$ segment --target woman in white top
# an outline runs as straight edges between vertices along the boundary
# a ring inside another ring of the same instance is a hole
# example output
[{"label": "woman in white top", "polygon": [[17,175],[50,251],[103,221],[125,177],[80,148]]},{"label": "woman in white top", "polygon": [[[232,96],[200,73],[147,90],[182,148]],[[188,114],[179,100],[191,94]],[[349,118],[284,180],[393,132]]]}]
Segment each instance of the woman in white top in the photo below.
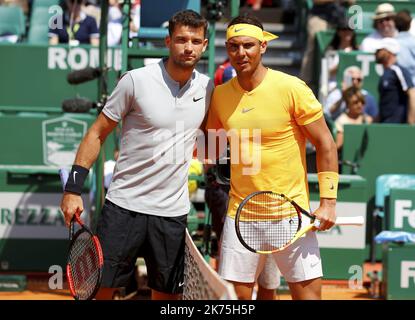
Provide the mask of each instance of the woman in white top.
[{"label": "woman in white top", "polygon": [[339,149],[342,147],[344,139],[344,124],[359,124],[372,123],[373,119],[368,115],[364,113],[365,98],[361,91],[354,87],[350,87],[343,92],[343,99],[346,103],[346,111],[339,116],[335,122],[336,127],[337,131],[336,140],[337,148]]}]

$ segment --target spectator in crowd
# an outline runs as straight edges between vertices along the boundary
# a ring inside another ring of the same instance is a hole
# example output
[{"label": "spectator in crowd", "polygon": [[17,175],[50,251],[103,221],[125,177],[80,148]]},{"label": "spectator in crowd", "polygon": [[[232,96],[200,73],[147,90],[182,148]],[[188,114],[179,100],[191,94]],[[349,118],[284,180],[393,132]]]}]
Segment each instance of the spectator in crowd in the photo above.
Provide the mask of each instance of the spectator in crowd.
[{"label": "spectator in crowd", "polygon": [[335,34],[327,49],[326,54],[329,76],[328,90],[329,94],[337,85],[337,71],[339,63],[339,51],[349,52],[355,50],[359,50],[356,41],[356,35],[353,29],[351,28],[347,19],[340,19],[337,25]]},{"label": "spectator in crowd", "polygon": [[397,55],[399,51],[399,44],[397,40],[393,38],[384,38],[379,44],[376,54],[376,62],[380,64],[384,67],[384,73],[380,78],[378,87],[379,93],[379,108],[380,122],[387,123],[404,123],[415,124],[415,89],[409,73],[406,68],[397,64]]},{"label": "spectator in crowd", "polygon": [[273,1],[271,0],[247,0],[246,3],[252,7],[252,10],[257,11],[261,10],[262,6],[271,6],[273,5]]},{"label": "spectator in crowd", "polygon": [[65,0],[63,11],[63,28],[49,28],[49,42],[51,45],[55,45],[59,43],[69,43],[70,45],[89,44],[97,46],[99,43],[99,33],[96,20],[92,17],[84,13],[81,9],[81,6],[84,0]]},{"label": "spectator in crowd", "polygon": [[139,28],[140,28],[141,5],[141,0],[134,0],[132,1],[131,12],[130,31],[130,38],[132,38],[137,37]]},{"label": "spectator in crowd", "polygon": [[235,70],[231,65],[229,59],[226,59],[216,70],[214,76],[214,82],[215,86],[217,86],[226,82],[232,78],[237,75],[236,74]]},{"label": "spectator in crowd", "polygon": [[376,9],[375,14],[372,18],[374,20],[373,24],[375,31],[370,34],[364,38],[361,44],[360,49],[363,51],[370,52],[374,53],[379,45],[380,41],[385,37],[392,38],[396,37],[398,33],[395,24],[395,19],[396,13],[393,5],[389,3],[383,3],[378,5]]},{"label": "spectator in crowd", "polygon": [[[345,7],[341,5],[335,0],[313,0],[313,6],[310,12],[307,23],[307,43],[305,52],[303,57],[300,75],[300,78],[309,85],[311,85],[313,75],[313,71],[315,50],[315,36],[317,32],[324,31],[331,27],[335,26],[339,20],[345,16]],[[354,1],[350,0],[348,1],[339,1],[348,4]]]},{"label": "spectator in crowd", "polygon": [[405,66],[410,74],[413,82],[415,85],[415,36],[409,33],[412,19],[409,10],[403,10],[398,12],[396,18],[395,17],[396,26],[399,32],[398,36],[396,38],[400,46],[400,50],[397,56],[397,63],[402,66]]},{"label": "spectator in crowd", "polygon": [[362,89],[363,85],[363,76],[362,72],[360,68],[356,66],[350,66],[344,70],[343,75],[342,88],[337,88],[331,92],[327,98],[326,102],[324,106],[324,112],[332,119],[337,119],[342,113],[346,111],[347,107],[346,103],[343,98],[342,91],[343,91],[351,87],[353,87],[360,90],[363,95],[365,99],[364,108],[364,112],[369,115],[373,118],[377,118],[379,112],[377,103],[375,98],[366,90]]},{"label": "spectator in crowd", "polygon": [[344,124],[359,124],[372,123],[372,118],[364,112],[365,98],[361,90],[353,86],[352,86],[343,91],[343,99],[346,105],[346,110],[339,116],[335,122],[336,129],[337,129],[336,139],[336,143],[338,150],[342,147],[344,139]]},{"label": "spectator in crowd", "polygon": [[119,45],[121,40],[122,34],[122,13],[119,3],[118,5],[118,0],[109,0],[108,19],[108,35],[107,40],[108,42],[108,46],[114,46]]}]

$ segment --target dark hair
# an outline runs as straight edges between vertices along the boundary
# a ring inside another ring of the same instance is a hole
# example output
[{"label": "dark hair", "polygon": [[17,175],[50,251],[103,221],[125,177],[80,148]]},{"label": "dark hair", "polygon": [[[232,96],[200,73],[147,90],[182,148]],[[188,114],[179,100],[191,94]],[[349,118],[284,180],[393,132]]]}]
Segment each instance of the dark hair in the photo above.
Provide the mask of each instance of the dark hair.
[{"label": "dark hair", "polygon": [[353,86],[344,90],[342,94],[343,98],[343,99],[346,103],[346,106],[348,102],[353,96],[357,96],[360,102],[361,101],[364,105],[365,103],[365,97],[360,89]]},{"label": "dark hair", "polygon": [[405,9],[400,11],[399,11],[395,17],[395,21],[396,27],[399,32],[406,31],[410,30],[412,18],[409,11]]},{"label": "dark hair", "polygon": [[169,21],[169,34],[171,37],[175,29],[176,25],[188,26],[192,28],[199,28],[203,27],[204,29],[204,35],[206,38],[208,24],[206,19],[196,12],[192,10],[182,10],[184,11],[180,11],[173,15]]},{"label": "dark hair", "polygon": [[340,37],[338,33],[339,30],[350,30],[354,33],[353,34],[351,41],[351,45],[353,49],[354,50],[358,50],[358,48],[356,38],[356,33],[353,29],[349,27],[348,22],[347,20],[343,20],[338,23],[334,36],[330,43],[328,47],[329,48],[333,50],[339,50],[339,46],[341,41]]},{"label": "dark hair", "polygon": [[233,25],[240,24],[249,24],[254,25],[264,30],[263,26],[259,19],[255,16],[252,15],[248,13],[244,13],[244,14],[238,16],[231,20],[228,25],[228,28]]}]

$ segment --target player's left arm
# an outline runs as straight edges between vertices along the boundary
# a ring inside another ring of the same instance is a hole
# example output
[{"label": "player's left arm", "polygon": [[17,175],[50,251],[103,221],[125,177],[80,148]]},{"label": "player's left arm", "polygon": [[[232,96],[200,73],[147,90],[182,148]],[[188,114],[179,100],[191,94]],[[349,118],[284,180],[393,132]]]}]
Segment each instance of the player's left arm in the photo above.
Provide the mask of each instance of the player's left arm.
[{"label": "player's left arm", "polygon": [[[303,131],[306,136],[316,148],[317,166],[318,173],[325,172],[329,172],[338,173],[338,158],[336,145],[323,117],[320,117],[319,119],[303,126],[302,125]],[[320,206],[314,213],[320,221],[320,230],[326,230],[331,228],[334,224],[336,217],[336,213],[335,209],[336,203],[336,198],[331,196],[327,198],[320,196]],[[332,187],[337,189],[337,185]],[[333,185],[329,185],[329,190]]]}]

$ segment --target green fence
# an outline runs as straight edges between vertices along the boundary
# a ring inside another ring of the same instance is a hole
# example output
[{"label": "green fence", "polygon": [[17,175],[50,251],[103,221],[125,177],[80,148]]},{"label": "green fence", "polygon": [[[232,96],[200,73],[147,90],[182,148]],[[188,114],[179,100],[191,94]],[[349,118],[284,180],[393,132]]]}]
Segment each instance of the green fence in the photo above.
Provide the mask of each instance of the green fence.
[{"label": "green fence", "polygon": [[[370,227],[372,223],[372,216],[375,206],[375,183],[378,176],[384,174],[413,174],[415,171],[415,141],[413,137],[415,136],[415,126],[403,125],[370,124],[372,125],[345,125],[345,137],[342,154],[342,160],[347,160],[358,165],[357,174],[367,180],[367,197],[368,201],[367,206],[367,241],[368,249],[371,242],[372,233]],[[351,166],[342,166],[342,174],[351,174],[353,169]]]}]

